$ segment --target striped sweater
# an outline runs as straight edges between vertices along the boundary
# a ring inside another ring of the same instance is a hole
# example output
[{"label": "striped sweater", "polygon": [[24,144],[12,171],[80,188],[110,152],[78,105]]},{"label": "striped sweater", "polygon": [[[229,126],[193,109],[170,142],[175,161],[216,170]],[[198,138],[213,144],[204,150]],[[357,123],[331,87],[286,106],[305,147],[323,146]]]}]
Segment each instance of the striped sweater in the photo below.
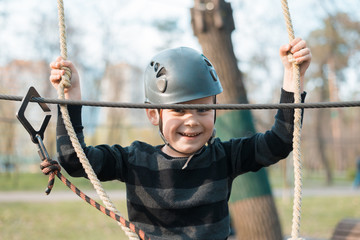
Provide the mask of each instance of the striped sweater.
[{"label": "striped sweater", "polygon": [[[146,232],[151,239],[193,239],[222,240],[228,238],[230,221],[228,203],[232,181],[238,175],[251,171],[256,171],[263,167],[273,164],[286,157],[292,151],[293,110],[278,110],[272,129],[264,133],[258,133],[250,137],[232,139],[228,141],[215,140],[213,144],[206,146],[193,157],[186,169],[182,169],[187,159],[170,157],[161,151],[161,146],[152,146],[144,142],[136,141],[129,146],[110,145],[86,146],[82,130],[81,115],[81,106],[69,106],[68,108],[73,125],[85,152],[96,174],[101,181],[116,180],[126,182],[127,200],[129,220]],[[59,161],[64,169],[73,177],[87,177],[72,147],[59,112],[57,131],[57,146]],[[293,102],[293,94],[282,91],[281,102]]]}]

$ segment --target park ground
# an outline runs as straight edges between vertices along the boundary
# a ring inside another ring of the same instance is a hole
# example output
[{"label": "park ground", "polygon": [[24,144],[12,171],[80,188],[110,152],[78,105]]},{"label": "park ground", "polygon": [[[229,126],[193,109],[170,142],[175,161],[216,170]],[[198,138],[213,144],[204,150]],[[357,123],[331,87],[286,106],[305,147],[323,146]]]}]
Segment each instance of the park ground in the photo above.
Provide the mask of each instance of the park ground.
[{"label": "park ground", "polygon": [[[114,221],[100,213],[89,205],[85,203],[76,195],[64,186],[60,181],[56,181],[54,188],[50,195],[46,195],[43,190],[47,183],[47,177],[36,173],[37,180],[33,180],[34,176],[28,178],[24,175],[15,181],[13,176],[9,179],[0,174],[0,239],[24,239],[28,240],[49,238],[62,240],[83,239],[91,240],[102,239],[127,239]],[[329,240],[339,220],[346,218],[360,218],[360,189],[354,189],[349,181],[340,183],[333,186],[327,187],[320,183],[312,184],[305,183],[303,194],[302,213],[300,235],[308,240]],[[291,188],[285,189],[281,188],[281,184],[277,184],[273,189],[273,193],[285,237],[286,240],[291,231],[292,211],[292,196],[293,192]],[[120,211],[126,218],[126,196],[124,188],[117,183],[108,183],[103,186]],[[72,178],[89,196],[99,199],[96,194],[87,183]]]}]

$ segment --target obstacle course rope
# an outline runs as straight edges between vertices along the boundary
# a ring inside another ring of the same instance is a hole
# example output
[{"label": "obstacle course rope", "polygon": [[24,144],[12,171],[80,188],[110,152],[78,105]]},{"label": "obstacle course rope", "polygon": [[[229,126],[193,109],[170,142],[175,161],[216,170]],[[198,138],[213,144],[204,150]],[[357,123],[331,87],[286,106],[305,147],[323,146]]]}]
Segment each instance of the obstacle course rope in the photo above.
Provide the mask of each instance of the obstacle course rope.
[{"label": "obstacle course rope", "polygon": [[[73,146],[78,157],[90,181],[94,187],[97,193],[107,208],[119,215],[121,215],[105,191],[90,164],[83,150],[70,120],[70,117],[66,105],[60,105],[60,108],[65,126]],[[65,61],[67,58],[66,34],[65,23],[64,6],[62,0],[57,0],[58,14],[59,22],[60,44],[61,56]],[[64,94],[64,89],[71,86],[70,80],[71,78],[70,74],[71,74],[70,70],[67,68],[63,70],[65,70],[65,75],[63,75],[59,85],[58,86],[58,94],[60,99],[65,99]],[[121,224],[119,224],[124,232],[131,240],[135,240],[139,239],[138,236],[127,227]]]},{"label": "obstacle course rope", "polygon": [[[292,227],[291,236],[290,240],[302,240],[299,237],[300,228],[301,212],[302,188],[302,178],[301,147],[301,109],[296,108],[294,112],[294,122],[293,145],[293,153],[294,175],[294,193],[293,210]],[[293,79],[295,84],[295,88],[294,95],[295,103],[301,103],[300,76],[300,66],[294,61],[292,62],[293,70]],[[281,3],[286,24],[289,40],[290,42],[295,39],[295,37],[291,19],[287,0],[281,0]]]},{"label": "obstacle course rope", "polygon": [[[82,106],[99,107],[120,108],[143,109],[206,109],[229,110],[245,110],[276,109],[292,109],[299,108],[303,109],[328,108],[337,108],[360,107],[360,101],[327,102],[307,103],[289,103],[267,104],[151,104],[135,103],[113,102],[91,101],[84,101],[55,99],[49,98],[38,97],[34,97],[29,100],[32,102],[53,104],[66,105],[75,105]],[[19,96],[0,94],[0,100],[17,101],[22,101],[23,97]]]}]

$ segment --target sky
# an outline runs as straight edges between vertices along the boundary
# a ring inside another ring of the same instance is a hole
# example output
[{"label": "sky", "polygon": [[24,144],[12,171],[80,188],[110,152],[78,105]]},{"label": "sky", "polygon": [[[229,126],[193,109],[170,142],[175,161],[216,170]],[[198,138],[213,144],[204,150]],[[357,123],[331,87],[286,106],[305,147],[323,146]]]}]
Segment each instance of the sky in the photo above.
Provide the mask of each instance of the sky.
[{"label": "sky", "polygon": [[[192,33],[190,22],[190,8],[194,5],[194,0],[135,0],[131,1],[115,0],[96,1],[92,0],[64,0],[65,14],[65,22],[76,28],[76,32],[68,32],[68,40],[76,44],[77,48],[70,44],[68,51],[69,59],[76,53],[80,55],[79,59],[86,67],[83,73],[87,79],[95,74],[88,68],[104,69],[104,56],[112,62],[126,62],[144,68],[151,57],[164,47],[189,46],[201,51],[201,47]],[[278,55],[278,48],[288,41],[280,0],[265,0],[239,1],[231,0],[231,4],[234,12],[235,30],[232,36],[235,51],[241,70],[250,76],[255,85],[260,84],[254,95],[254,101],[262,103],[268,101],[273,97],[263,93],[270,89],[279,88],[281,84],[282,67]],[[57,8],[55,0],[0,0],[0,65],[5,65],[10,59],[35,59],[39,57],[44,57],[48,60],[54,59],[59,53],[47,49],[58,48]],[[320,18],[325,15],[324,5],[328,11],[332,11],[332,7],[357,14],[353,9],[360,9],[360,2],[356,0],[339,1],[339,0],[325,1],[329,4],[319,4],[319,0],[305,0],[299,1],[289,0],[289,7],[296,36],[306,38],[309,33],[321,25]],[[154,28],[154,22],[159,22],[171,19],[178,20],[178,29],[171,33],[160,32]],[[269,68],[267,71],[254,67],[251,59],[255,55],[268,59]],[[350,85],[357,82],[353,76]],[[42,33],[41,40],[36,33]],[[355,73],[349,73],[350,77]]]}]

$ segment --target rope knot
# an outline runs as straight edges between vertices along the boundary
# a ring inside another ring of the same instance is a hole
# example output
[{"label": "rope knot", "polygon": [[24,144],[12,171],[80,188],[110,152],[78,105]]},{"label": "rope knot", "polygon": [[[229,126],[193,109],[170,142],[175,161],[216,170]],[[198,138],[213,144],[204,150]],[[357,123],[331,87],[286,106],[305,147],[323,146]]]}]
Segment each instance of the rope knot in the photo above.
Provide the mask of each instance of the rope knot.
[{"label": "rope knot", "polygon": [[61,168],[58,162],[54,160],[45,160],[41,162],[40,167],[40,168],[45,175],[48,175],[52,173],[52,172],[61,171]]},{"label": "rope knot", "polygon": [[50,194],[51,191],[53,187],[55,179],[55,175],[62,170],[61,169],[61,168],[57,161],[53,160],[49,160],[45,159],[47,160],[42,161],[40,165],[40,168],[45,175],[49,175],[49,178],[47,187],[45,191],[46,195]]},{"label": "rope knot", "polygon": [[60,83],[63,87],[64,88],[70,88],[71,86],[71,72],[70,68],[66,67],[61,68],[65,71],[65,73],[62,77],[62,79]]}]

